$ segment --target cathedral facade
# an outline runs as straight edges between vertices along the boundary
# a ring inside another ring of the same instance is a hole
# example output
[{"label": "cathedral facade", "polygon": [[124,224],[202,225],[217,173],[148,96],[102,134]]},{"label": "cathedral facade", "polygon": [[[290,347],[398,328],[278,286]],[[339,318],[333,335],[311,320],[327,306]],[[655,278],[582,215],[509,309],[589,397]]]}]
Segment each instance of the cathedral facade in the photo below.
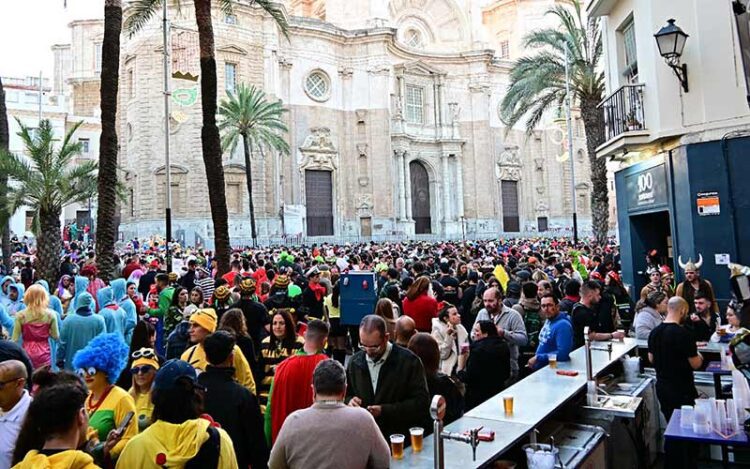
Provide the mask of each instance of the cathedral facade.
[{"label": "cathedral facade", "polygon": [[[520,128],[508,129],[499,119],[498,108],[507,87],[512,61],[524,53],[520,40],[529,30],[546,25],[544,13],[554,0],[502,0],[481,7],[478,0],[289,0],[283,3],[290,30],[285,38],[270,17],[247,2],[236,2],[231,13],[214,10],[215,49],[220,100],[242,83],[262,88],[271,100],[281,100],[287,111],[289,155],[253,145],[251,159],[254,206],[260,239],[337,240],[380,239],[403,237],[454,239],[524,233],[569,230],[574,196],[581,226],[590,226],[590,183],[582,121],[574,116],[574,155],[567,155],[564,120],[551,116],[530,136]],[[173,12],[169,51],[172,70],[170,109],[170,167],[166,168],[164,151],[163,60],[162,35],[158,18],[137,34],[122,37],[119,112],[120,164],[128,198],[121,206],[121,234],[124,239],[163,232],[167,170],[171,177],[173,233],[185,243],[209,242],[213,235],[200,139],[201,126],[200,83],[186,78],[200,77],[197,30],[191,7]],[[223,155],[232,244],[248,244],[250,237],[245,160],[241,149]]]}]

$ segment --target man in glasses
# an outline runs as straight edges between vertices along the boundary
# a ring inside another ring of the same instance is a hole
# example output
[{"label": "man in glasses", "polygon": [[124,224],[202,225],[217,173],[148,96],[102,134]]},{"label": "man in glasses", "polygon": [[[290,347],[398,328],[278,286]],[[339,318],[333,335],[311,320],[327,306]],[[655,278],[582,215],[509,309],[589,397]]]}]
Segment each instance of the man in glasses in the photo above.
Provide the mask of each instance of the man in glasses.
[{"label": "man in glasses", "polygon": [[552,354],[556,356],[557,361],[570,361],[569,355],[573,346],[573,331],[571,322],[567,314],[563,312],[560,312],[558,300],[552,293],[548,293],[542,296],[540,304],[540,311],[542,315],[546,320],[540,331],[538,338],[539,342],[534,356],[529,359],[528,366],[533,369],[541,368],[549,362],[548,356]]},{"label": "man in glasses", "polygon": [[26,389],[25,385],[28,377],[26,367],[21,361],[15,360],[0,361],[0,469],[11,468],[11,459],[19,432],[32,399]]},{"label": "man in glasses", "polygon": [[409,427],[429,425],[429,397],[423,365],[418,357],[408,350],[390,342],[385,322],[380,316],[368,315],[361,320],[359,331],[360,351],[354,354],[347,369],[347,401],[350,406],[365,408],[371,413],[386,439],[392,434],[408,434]]}]

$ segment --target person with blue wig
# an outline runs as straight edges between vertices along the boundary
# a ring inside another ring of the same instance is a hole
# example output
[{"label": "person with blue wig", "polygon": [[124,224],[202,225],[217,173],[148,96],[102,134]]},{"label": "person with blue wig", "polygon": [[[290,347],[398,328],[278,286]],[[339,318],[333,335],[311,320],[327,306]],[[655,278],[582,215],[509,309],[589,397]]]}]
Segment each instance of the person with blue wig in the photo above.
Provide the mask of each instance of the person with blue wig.
[{"label": "person with blue wig", "polygon": [[93,339],[98,335],[106,333],[106,327],[104,319],[94,312],[94,301],[92,296],[87,293],[83,293],[78,297],[77,308],[74,312],[69,313],[63,321],[62,328],[60,335],[60,343],[57,352],[58,367],[73,371],[73,358],[77,351],[81,350]]},{"label": "person with blue wig", "polygon": [[[96,337],[85,347],[76,353],[73,360],[73,366],[77,375],[83,379],[89,391],[85,404],[85,408],[89,418],[89,426],[96,432],[95,439],[102,443],[106,441],[111,431],[115,429],[122,423],[129,412],[136,412],[135,402],[129,393],[114,384],[127,363],[129,348],[118,333],[106,333]],[[129,440],[138,433],[137,419],[133,418],[125,428],[118,442],[108,453],[115,460]]]}]

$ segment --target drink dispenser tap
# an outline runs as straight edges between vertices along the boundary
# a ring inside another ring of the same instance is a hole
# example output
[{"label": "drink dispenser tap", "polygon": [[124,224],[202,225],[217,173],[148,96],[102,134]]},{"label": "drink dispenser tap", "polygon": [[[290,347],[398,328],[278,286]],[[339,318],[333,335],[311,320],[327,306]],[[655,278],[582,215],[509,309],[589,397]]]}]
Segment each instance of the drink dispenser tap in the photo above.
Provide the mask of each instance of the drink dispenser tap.
[{"label": "drink dispenser tap", "polygon": [[483,427],[478,427],[470,430],[468,435],[443,430],[443,420],[446,410],[446,403],[443,396],[437,395],[433,397],[430,408],[430,414],[434,421],[434,427],[433,431],[434,439],[434,469],[444,469],[444,452],[443,441],[447,439],[467,443],[472,447],[473,456],[473,460],[476,460],[476,449],[479,443],[479,433]]}]

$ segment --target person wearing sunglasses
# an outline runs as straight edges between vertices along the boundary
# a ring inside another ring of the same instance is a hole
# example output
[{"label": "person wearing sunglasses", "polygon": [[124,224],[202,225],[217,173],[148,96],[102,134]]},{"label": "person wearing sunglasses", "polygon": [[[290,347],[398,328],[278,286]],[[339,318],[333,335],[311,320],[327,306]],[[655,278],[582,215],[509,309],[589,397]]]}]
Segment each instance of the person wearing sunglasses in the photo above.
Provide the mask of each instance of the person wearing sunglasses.
[{"label": "person wearing sunglasses", "polygon": [[[118,386],[114,385],[122,370],[126,366],[128,355],[128,348],[119,333],[108,333],[97,336],[84,348],[77,353],[73,360],[73,366],[77,373],[84,381],[90,393],[85,402],[85,408],[89,418],[89,425],[95,432],[94,439],[100,442],[106,441],[110,432],[118,427],[129,412],[137,413],[134,400],[130,394]],[[116,459],[119,454],[130,439],[138,433],[138,427],[136,419],[132,419],[120,436],[119,440],[110,453],[111,459]],[[96,451],[95,457],[99,456]]]},{"label": "person wearing sunglasses", "polygon": [[129,391],[135,402],[136,408],[136,416],[138,420],[139,433],[150,425],[153,408],[153,404],[151,400],[151,391],[156,372],[160,367],[158,359],[153,349],[149,348],[141,348],[131,354],[132,362],[130,370],[132,378],[132,385]]}]

